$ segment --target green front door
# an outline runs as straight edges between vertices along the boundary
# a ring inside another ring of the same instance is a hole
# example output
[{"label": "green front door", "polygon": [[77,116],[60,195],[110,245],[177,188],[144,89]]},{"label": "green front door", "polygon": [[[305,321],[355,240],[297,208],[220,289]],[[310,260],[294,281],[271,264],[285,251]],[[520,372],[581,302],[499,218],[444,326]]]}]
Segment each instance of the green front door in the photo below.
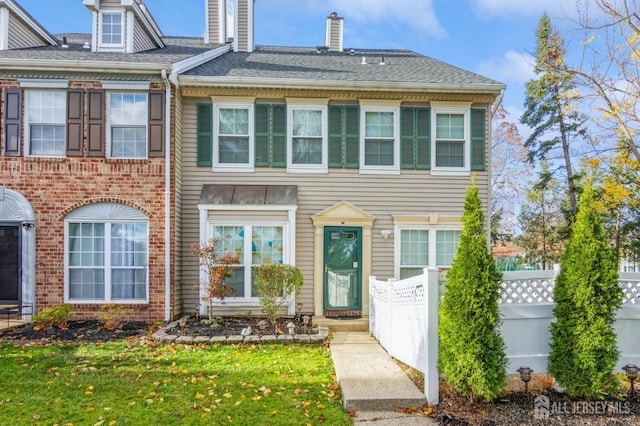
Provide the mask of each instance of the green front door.
[{"label": "green front door", "polygon": [[324,310],[331,311],[362,310],[362,284],[361,275],[362,253],[362,227],[324,227]]}]

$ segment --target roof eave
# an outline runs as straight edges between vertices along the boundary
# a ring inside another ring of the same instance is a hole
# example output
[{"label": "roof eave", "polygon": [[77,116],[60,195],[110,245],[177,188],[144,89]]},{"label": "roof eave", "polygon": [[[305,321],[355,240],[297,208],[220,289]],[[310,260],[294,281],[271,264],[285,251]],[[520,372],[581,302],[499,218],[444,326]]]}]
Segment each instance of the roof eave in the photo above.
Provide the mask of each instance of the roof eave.
[{"label": "roof eave", "polygon": [[461,84],[457,85],[430,83],[385,82],[373,81],[342,81],[338,80],[316,81],[296,79],[262,78],[238,77],[231,78],[222,77],[180,75],[178,79],[181,85],[185,86],[204,87],[208,86],[244,88],[272,88],[295,89],[323,89],[346,90],[359,90],[392,92],[417,91],[444,93],[485,93],[497,95],[507,87],[503,83],[485,84]]},{"label": "roof eave", "polygon": [[22,59],[0,58],[0,63],[3,70],[53,71],[66,72],[95,72],[100,71],[104,73],[121,73],[143,74],[156,73],[160,74],[162,70],[171,70],[171,64],[156,64],[144,63],[92,61],[80,60],[44,60]]}]

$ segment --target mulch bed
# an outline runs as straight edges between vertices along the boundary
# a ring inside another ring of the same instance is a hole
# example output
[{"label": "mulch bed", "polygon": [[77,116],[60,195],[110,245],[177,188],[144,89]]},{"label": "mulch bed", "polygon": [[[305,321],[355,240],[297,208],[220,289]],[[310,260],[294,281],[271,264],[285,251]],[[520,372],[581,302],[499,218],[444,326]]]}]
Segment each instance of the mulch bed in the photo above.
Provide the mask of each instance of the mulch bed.
[{"label": "mulch bed", "polygon": [[287,325],[291,323],[295,324],[295,334],[317,334],[319,330],[313,328],[310,320],[306,325],[301,316],[279,318],[277,322],[277,328],[267,320],[261,317],[247,316],[227,316],[223,317],[215,317],[210,321],[207,317],[187,317],[186,321],[178,322],[170,331],[170,333],[178,336],[223,336],[228,337],[234,335],[240,335],[250,327],[251,331],[251,335],[261,336],[265,335],[290,334]]},{"label": "mulch bed", "polygon": [[97,343],[123,339],[139,336],[142,337],[149,334],[153,331],[149,323],[138,321],[134,321],[122,322],[122,329],[112,330],[104,330],[102,327],[103,322],[96,320],[73,320],[68,322],[68,327],[64,329],[53,327],[46,328],[41,330],[34,329],[34,323],[28,323],[17,327],[0,330],[0,339],[7,340],[17,344],[36,343],[70,342],[77,343]]}]

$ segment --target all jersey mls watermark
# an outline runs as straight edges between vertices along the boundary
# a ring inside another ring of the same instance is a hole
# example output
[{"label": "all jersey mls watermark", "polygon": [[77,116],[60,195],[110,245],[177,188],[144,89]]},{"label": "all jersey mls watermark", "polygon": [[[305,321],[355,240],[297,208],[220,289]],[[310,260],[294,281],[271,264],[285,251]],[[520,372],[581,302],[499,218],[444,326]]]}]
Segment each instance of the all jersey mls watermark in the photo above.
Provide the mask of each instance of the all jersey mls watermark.
[{"label": "all jersey mls watermark", "polygon": [[626,415],[631,413],[631,404],[626,401],[575,401],[571,402],[557,401],[551,401],[546,395],[539,395],[534,400],[534,418],[539,419],[547,419],[551,416],[560,415],[613,415],[617,414],[622,415]]}]

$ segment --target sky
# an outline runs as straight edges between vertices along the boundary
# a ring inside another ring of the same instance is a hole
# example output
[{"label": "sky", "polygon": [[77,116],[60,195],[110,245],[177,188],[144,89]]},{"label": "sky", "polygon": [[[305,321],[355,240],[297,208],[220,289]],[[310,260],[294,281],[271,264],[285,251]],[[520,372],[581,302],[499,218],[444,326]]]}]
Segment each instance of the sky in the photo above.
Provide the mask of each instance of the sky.
[{"label": "sky", "polygon": [[[572,32],[563,32],[575,27],[578,1],[582,4],[591,0],[313,0],[255,0],[255,45],[303,46],[309,47],[323,45],[327,15],[335,11],[344,19],[344,48],[371,48],[408,49],[499,81],[507,85],[503,103],[510,114],[509,120],[517,122],[522,112],[526,82],[534,77],[531,54],[535,49],[535,31],[541,15],[546,11],[555,26],[562,30],[566,43],[571,43]],[[53,34],[77,32],[91,33],[90,14],[80,0],[15,0]],[[170,36],[204,36],[204,0],[143,0],[165,35]],[[521,129],[521,133],[526,134],[526,129]]]}]

